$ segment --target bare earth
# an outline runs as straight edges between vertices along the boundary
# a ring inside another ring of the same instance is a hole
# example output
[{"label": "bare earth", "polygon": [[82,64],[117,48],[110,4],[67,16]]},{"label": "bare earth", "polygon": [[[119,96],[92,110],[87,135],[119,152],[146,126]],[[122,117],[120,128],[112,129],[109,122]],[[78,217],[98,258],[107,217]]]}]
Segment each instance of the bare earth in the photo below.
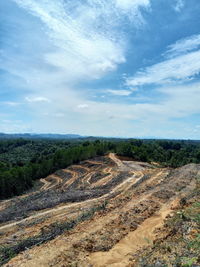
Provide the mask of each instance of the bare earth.
[{"label": "bare earth", "polygon": [[21,252],[3,266],[43,267],[52,266],[105,267],[109,266],[114,267],[136,266],[133,259],[133,255],[153,242],[157,237],[156,230],[162,226],[166,217],[173,213],[180,200],[188,195],[195,186],[195,177],[200,174],[200,165],[190,164],[174,170],[167,168],[161,168],[155,164],[151,165],[146,163],[121,160],[111,153],[107,156],[87,160],[59,171],[41,180],[41,188],[34,192],[28,193],[23,196],[0,202],[0,245],[7,245],[14,244],[28,237],[36,236],[46,229],[51,229],[51,224],[65,222],[77,218],[80,214],[106,202],[107,206],[102,210],[95,212],[93,216],[84,221],[80,221],[73,229],[66,231],[52,240]]}]

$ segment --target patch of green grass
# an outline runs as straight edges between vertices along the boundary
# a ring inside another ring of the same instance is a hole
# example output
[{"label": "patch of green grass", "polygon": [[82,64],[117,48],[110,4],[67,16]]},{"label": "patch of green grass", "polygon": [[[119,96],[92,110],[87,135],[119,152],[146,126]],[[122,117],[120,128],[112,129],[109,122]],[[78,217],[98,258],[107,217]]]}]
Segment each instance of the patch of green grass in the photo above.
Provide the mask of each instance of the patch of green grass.
[{"label": "patch of green grass", "polygon": [[197,258],[195,257],[191,258],[187,257],[182,257],[181,260],[181,266],[186,267],[190,267],[196,262]]},{"label": "patch of green grass", "polygon": [[5,247],[6,246],[1,246],[0,249],[0,265],[1,265],[5,263],[6,263],[5,260],[6,258],[7,260],[8,261],[12,258],[16,256],[16,255],[15,251],[11,248]]},{"label": "patch of green grass", "polygon": [[189,242],[188,244],[188,248],[191,249],[199,250],[200,252],[200,234],[197,234],[195,239]]},{"label": "patch of green grass", "polygon": [[186,218],[197,223],[198,224],[200,224],[200,202],[195,202],[191,207],[186,209],[185,213],[184,213]]}]

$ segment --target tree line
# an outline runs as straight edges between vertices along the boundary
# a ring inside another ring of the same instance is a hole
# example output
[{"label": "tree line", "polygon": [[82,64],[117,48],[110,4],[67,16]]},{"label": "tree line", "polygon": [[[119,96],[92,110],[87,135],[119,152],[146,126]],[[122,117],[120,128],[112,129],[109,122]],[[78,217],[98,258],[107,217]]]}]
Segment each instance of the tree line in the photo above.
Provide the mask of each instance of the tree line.
[{"label": "tree line", "polygon": [[127,141],[118,142],[115,148],[115,151],[118,155],[130,157],[134,160],[149,162],[156,162],[160,164],[165,167],[173,167],[173,168],[182,166],[186,164],[193,163],[200,163],[200,142],[196,141],[179,141],[157,140],[129,140]]},{"label": "tree line", "polygon": [[93,142],[83,142],[82,144],[71,147],[65,149],[61,149],[55,152],[51,157],[47,158],[41,158],[37,163],[30,162],[23,166],[19,166],[13,167],[8,170],[0,171],[0,198],[2,199],[18,195],[22,193],[32,187],[34,180],[45,177],[59,169],[68,167],[69,165],[97,156],[104,155],[111,147],[109,142],[99,141]]},{"label": "tree line", "polygon": [[18,166],[22,166],[31,161],[32,162],[36,162],[45,157],[51,156],[53,154],[58,150],[76,145],[79,143],[78,141],[74,142],[70,140],[63,140],[41,139],[35,140],[13,139],[6,139],[4,140],[0,140],[0,172],[2,169],[9,169],[12,167]]},{"label": "tree line", "polygon": [[[83,139],[85,140],[70,143],[65,141],[44,141],[47,143],[41,143],[41,141],[34,141],[31,146],[28,140],[21,140],[11,141],[5,141],[5,149],[3,145],[0,146],[1,151],[8,151],[1,155],[4,160],[5,158],[4,154],[8,152],[8,155],[12,155],[11,160],[13,157],[13,151],[17,147],[24,147],[19,154],[21,162],[23,163],[9,162],[9,158],[5,161],[0,161],[0,199],[6,198],[21,194],[26,190],[30,189],[33,185],[35,180],[45,177],[59,169],[68,167],[69,165],[78,163],[83,160],[102,155],[110,151],[114,152],[121,156],[125,156],[137,161],[156,162],[160,163],[162,166],[177,167],[190,163],[200,163],[200,142],[196,141],[180,141],[158,140],[140,140],[132,139],[128,140],[116,139],[107,139],[97,140]],[[26,156],[31,149],[35,151],[31,157],[27,159]]]}]

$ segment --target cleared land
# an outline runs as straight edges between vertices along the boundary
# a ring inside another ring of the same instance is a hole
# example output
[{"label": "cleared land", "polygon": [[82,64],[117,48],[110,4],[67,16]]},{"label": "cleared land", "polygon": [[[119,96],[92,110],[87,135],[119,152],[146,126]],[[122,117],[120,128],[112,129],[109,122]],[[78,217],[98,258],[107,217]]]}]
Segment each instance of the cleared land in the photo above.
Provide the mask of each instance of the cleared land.
[{"label": "cleared land", "polygon": [[[139,252],[153,243],[158,239],[157,230],[163,226],[165,219],[173,214],[180,201],[187,198],[196,187],[196,178],[200,173],[200,165],[190,164],[177,169],[161,168],[155,164],[151,165],[143,162],[135,162],[117,158],[115,154],[111,153],[107,156],[84,161],[77,165],[73,165],[65,169],[60,170],[40,181],[40,187],[37,191],[15,198],[1,202],[0,215],[0,244],[6,248],[1,251],[1,262],[10,267],[21,266],[27,267],[50,266],[92,266],[96,267],[117,266],[140,266],[137,260]],[[7,263],[10,257],[14,257]]]}]

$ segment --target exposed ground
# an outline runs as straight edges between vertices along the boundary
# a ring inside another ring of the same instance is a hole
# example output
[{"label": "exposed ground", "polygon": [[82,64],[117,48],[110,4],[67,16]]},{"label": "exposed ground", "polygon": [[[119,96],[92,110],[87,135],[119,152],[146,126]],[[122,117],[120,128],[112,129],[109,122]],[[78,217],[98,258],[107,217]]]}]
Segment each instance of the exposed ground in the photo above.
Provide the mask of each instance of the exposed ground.
[{"label": "exposed ground", "polygon": [[[28,267],[49,266],[70,266],[87,267],[92,266],[96,267],[147,266],[148,262],[143,265],[144,260],[140,262],[140,255],[145,257],[145,250],[150,252],[150,248],[158,241],[158,235],[166,236],[170,231],[166,226],[165,219],[174,214],[177,208],[193,194],[196,199],[195,191],[197,178],[200,174],[200,165],[190,164],[177,169],[161,168],[157,165],[117,158],[114,154],[110,153],[108,156],[95,158],[91,160],[87,160],[59,171],[45,178],[40,180],[40,188],[23,196],[0,202],[0,243],[1,247],[0,254],[1,263],[11,267],[24,266]],[[149,261],[155,266],[154,260],[149,255]],[[194,260],[198,262],[199,258]]]}]

